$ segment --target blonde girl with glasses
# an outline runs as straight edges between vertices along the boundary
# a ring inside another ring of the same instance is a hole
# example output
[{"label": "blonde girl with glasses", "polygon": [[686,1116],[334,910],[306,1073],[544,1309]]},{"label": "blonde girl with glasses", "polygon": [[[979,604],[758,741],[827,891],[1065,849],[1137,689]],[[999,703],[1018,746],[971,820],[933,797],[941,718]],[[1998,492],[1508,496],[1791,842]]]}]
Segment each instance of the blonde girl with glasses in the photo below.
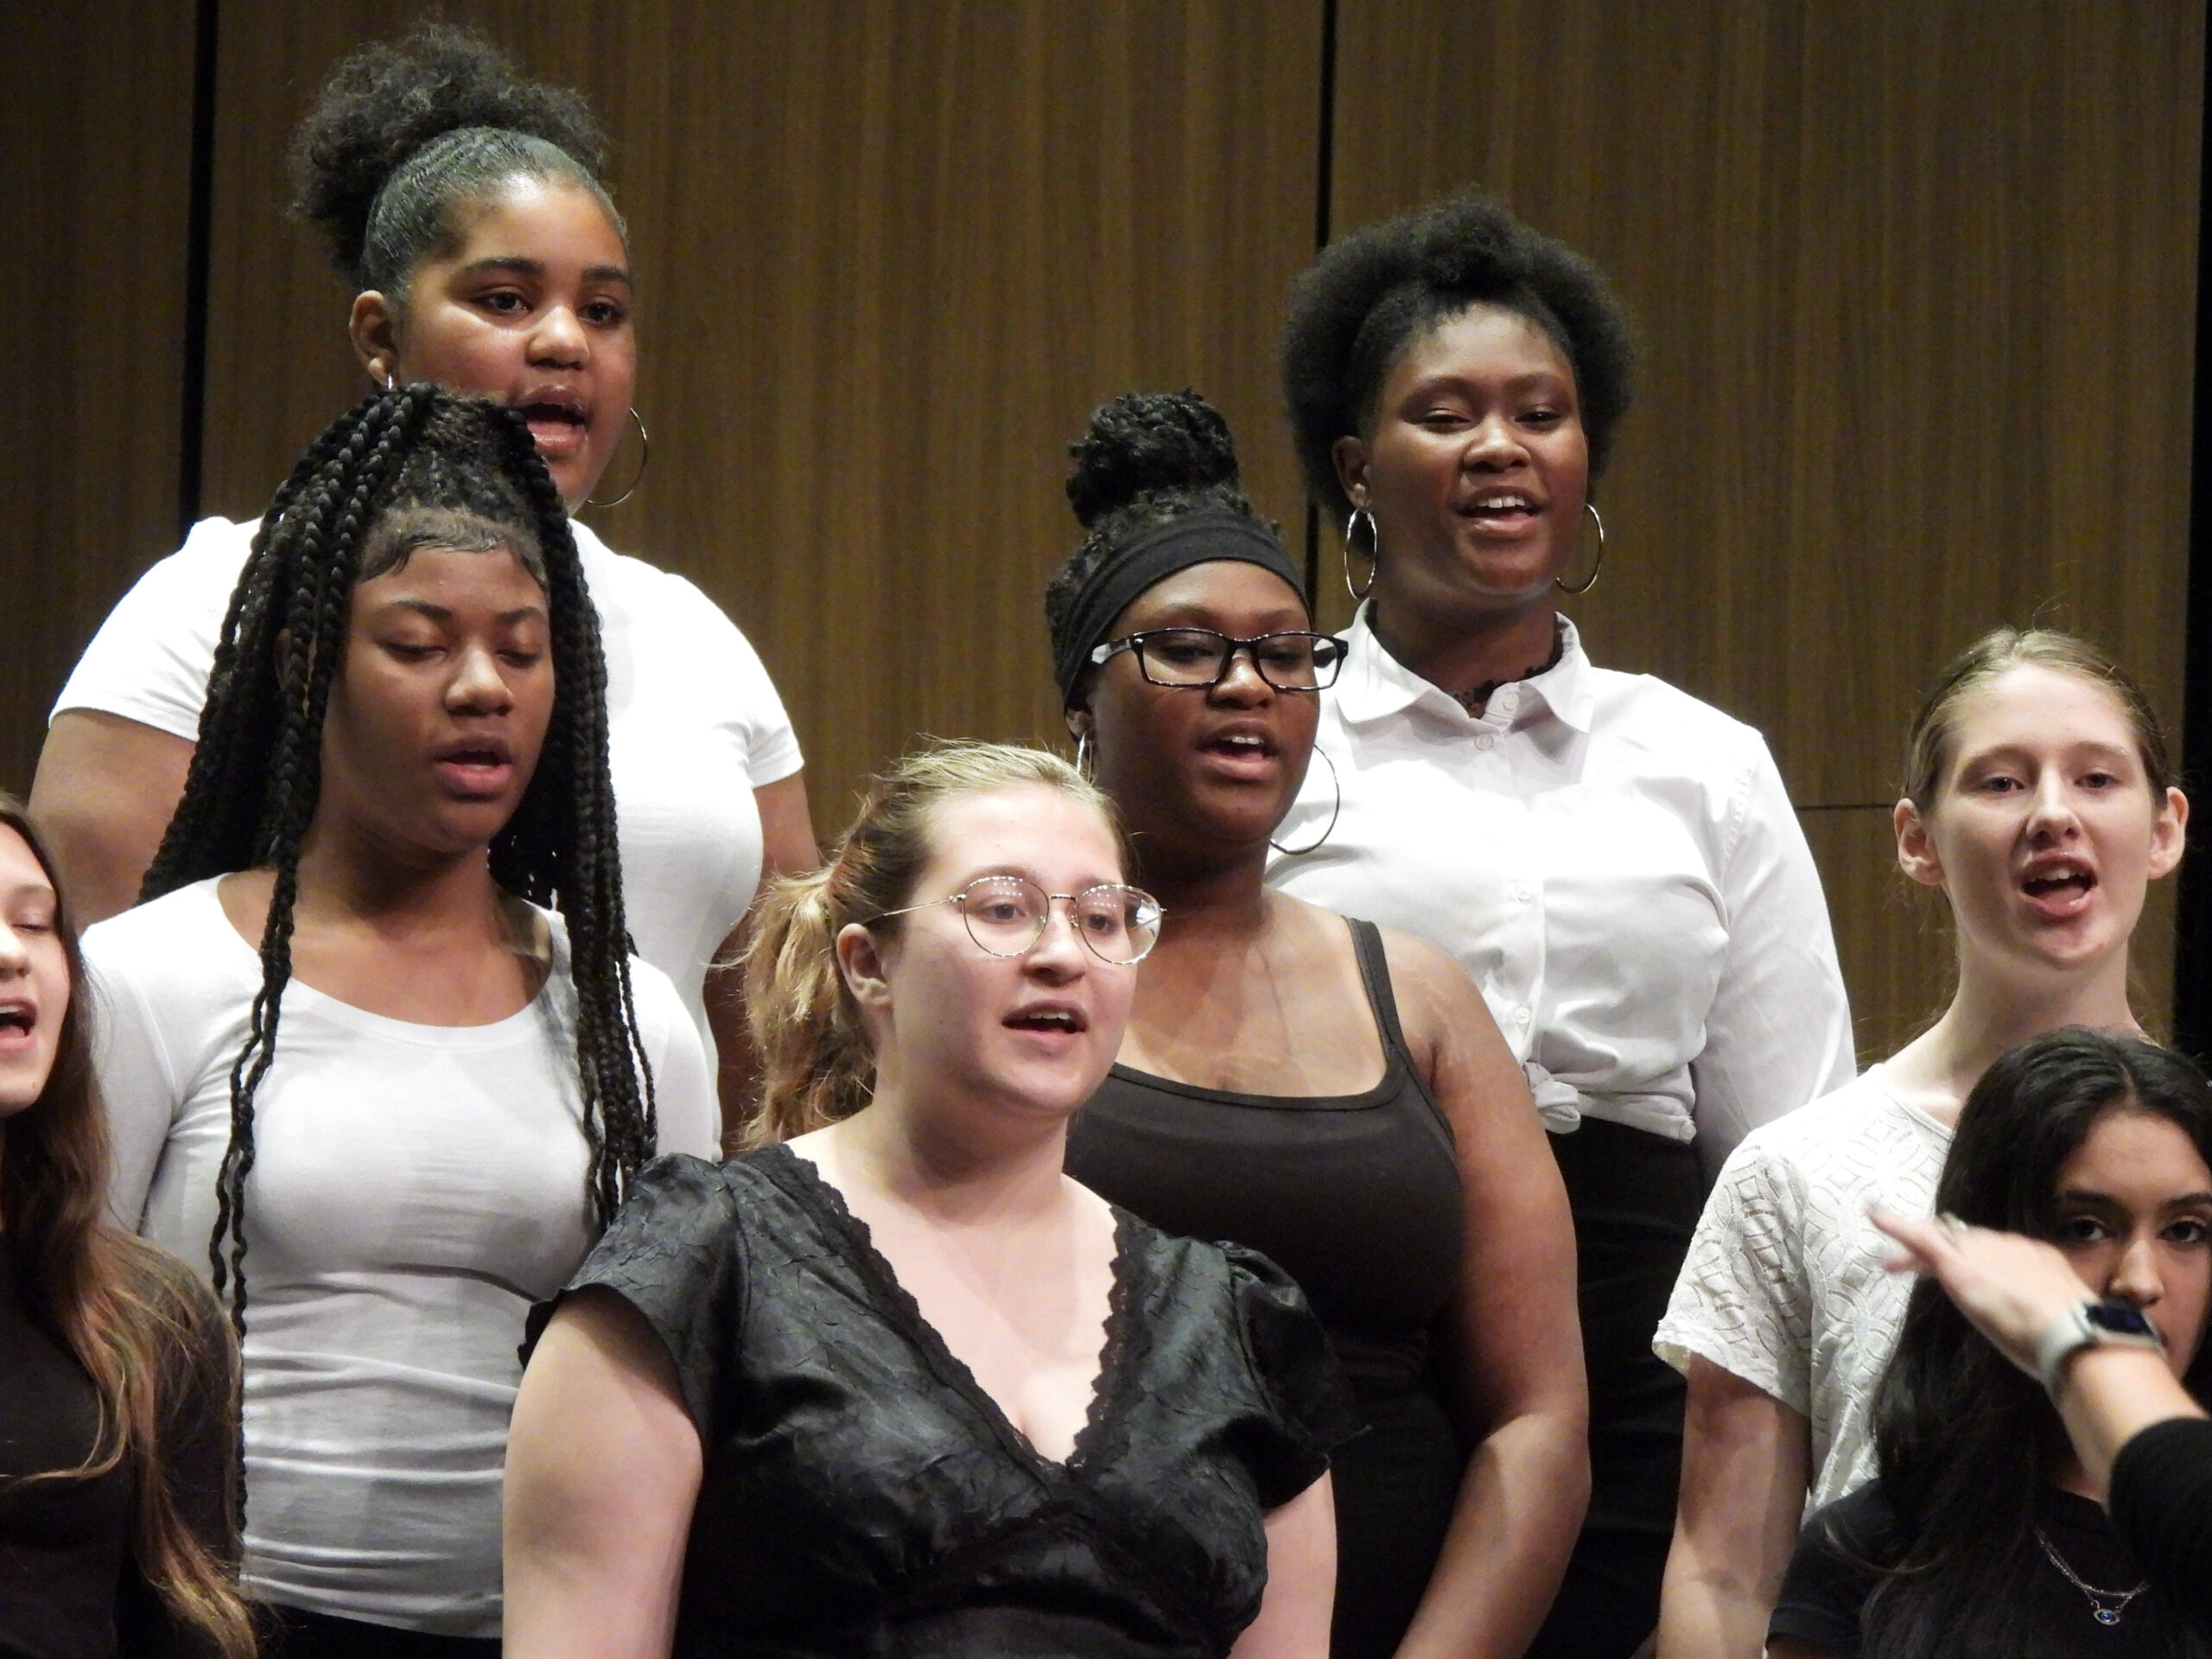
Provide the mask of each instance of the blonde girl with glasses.
[{"label": "blonde girl with glasses", "polygon": [[1068,1121],[1099,1084],[1120,1045],[1158,909],[1125,883],[1125,849],[1108,803],[1064,762],[1035,751],[961,744],[907,759],[878,785],[824,870],[779,884],[747,958],[747,992],[766,1077],[746,1154],[721,1167],[684,1157],[659,1160],[558,1304],[541,1312],[507,1465],[508,1652],[516,1656],[1064,1653],[1322,1659],[1334,1567],[1328,1452],[1357,1425],[1319,1327],[1292,1281],[1256,1253],[1168,1237],[1062,1174]]}]

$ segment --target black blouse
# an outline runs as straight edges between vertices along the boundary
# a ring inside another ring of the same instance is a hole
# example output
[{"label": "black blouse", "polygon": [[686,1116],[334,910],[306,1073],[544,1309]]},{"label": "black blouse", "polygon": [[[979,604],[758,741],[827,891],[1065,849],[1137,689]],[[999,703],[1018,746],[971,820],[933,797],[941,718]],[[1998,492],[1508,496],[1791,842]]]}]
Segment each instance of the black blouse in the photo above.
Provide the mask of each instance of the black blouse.
[{"label": "black blouse", "polygon": [[[54,1328],[29,1305],[11,1256],[0,1244],[0,1659],[162,1659],[204,1652],[207,1644],[169,1612],[143,1574],[133,1548],[130,1526],[136,1469],[128,1457],[99,1476],[30,1478],[82,1466],[94,1448],[101,1413],[94,1385]],[[232,1427],[226,1367],[217,1355],[204,1367],[176,1367],[174,1387],[162,1401],[161,1441],[170,1467],[170,1501],[205,1545],[224,1560],[235,1554],[227,1483]],[[172,1289],[207,1300],[179,1265]],[[206,1310],[211,1329],[220,1326],[211,1302]]]},{"label": "black blouse", "polygon": [[1326,1470],[1328,1449],[1358,1427],[1319,1326],[1294,1285],[1259,1255],[1171,1237],[1121,1211],[1103,1361],[1087,1421],[1065,1464],[1039,1455],[927,1323],[840,1197],[803,1159],[778,1146],[720,1166],[681,1155],[656,1160],[569,1288],[605,1285],[637,1308],[668,1346],[703,1446],[705,1465],[688,1546],[674,1653],[692,1656],[1223,1656],[1258,1610],[1268,1573],[1262,1513],[1295,1497]]}]

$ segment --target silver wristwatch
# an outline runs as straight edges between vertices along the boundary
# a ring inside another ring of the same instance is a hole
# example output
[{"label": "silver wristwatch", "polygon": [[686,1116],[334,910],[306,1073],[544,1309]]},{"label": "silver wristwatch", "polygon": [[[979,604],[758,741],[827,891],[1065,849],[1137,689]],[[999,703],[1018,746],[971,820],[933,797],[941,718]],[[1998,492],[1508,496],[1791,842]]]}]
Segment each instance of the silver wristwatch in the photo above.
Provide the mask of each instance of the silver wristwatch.
[{"label": "silver wristwatch", "polygon": [[2069,1307],[2041,1338],[2037,1353],[2037,1370],[2047,1391],[2055,1389],[2060,1370],[2069,1357],[2084,1346],[2104,1344],[2136,1347],[2164,1353],[2165,1345],[2155,1326],[2139,1306],[2120,1299],[2087,1299]]}]

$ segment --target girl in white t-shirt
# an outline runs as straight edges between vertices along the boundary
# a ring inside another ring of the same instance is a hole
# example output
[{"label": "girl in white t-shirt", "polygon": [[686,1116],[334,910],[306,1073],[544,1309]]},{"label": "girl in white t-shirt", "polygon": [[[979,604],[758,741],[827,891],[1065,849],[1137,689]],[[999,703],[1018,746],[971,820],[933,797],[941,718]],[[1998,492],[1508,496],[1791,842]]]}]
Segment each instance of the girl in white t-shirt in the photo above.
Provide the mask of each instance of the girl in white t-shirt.
[{"label": "girl in white t-shirt", "polygon": [[[355,291],[347,333],[374,385],[431,381],[516,409],[525,417],[569,512],[580,512],[626,442],[637,372],[628,233],[600,176],[606,137],[575,93],[532,83],[481,38],[430,25],[397,44],[365,46],[339,64],[295,137],[296,211],[327,234],[334,263]],[[763,878],[817,862],[797,742],[780,701],[751,645],[690,581],[614,552],[576,524],[587,585],[602,618],[609,736],[632,929],[639,953],[674,979],[709,1050],[728,1050],[733,1106],[750,1077],[733,974],[709,981]],[[196,525],[183,548],[148,571],[104,624],[57,700],[31,799],[85,918],[96,921],[133,903],[190,766],[218,632],[256,526],[215,518]],[[617,475],[626,481],[643,461],[634,435]]]},{"label": "girl in white t-shirt", "polygon": [[523,419],[420,384],[371,397],[318,439],[270,508],[226,618],[190,776],[137,907],[88,931],[85,950],[106,1016],[99,1065],[116,1147],[112,1206],[149,1238],[209,1265],[244,1341],[245,1585],[277,1608],[289,1656],[495,1650],[500,1622],[499,1478],[526,1308],[562,1284],[657,1149],[713,1154],[718,1137],[703,1050],[667,977],[629,956],[607,757],[603,657],[568,518]]},{"label": "girl in white t-shirt", "polygon": [[2087,643],[2054,630],[1988,633],[1951,663],[1910,732],[1904,794],[1894,812],[1900,867],[1910,880],[1943,891],[1955,924],[1957,991],[1928,1032],[1838,1092],[1753,1133],[1728,1160],[1712,1194],[1655,1346],[1688,1376],[1689,1401],[1680,1510],[1664,1586],[1659,1656],[1755,1659],[1807,1505],[1840,1497],[1873,1474],[1869,1415],[1874,1388],[1894,1348],[1910,1284],[1884,1271],[1890,1247],[1866,1217],[1870,1204],[1912,1217],[1928,1214],[1960,1108],[1997,1056],[2030,1038],[2069,1025],[2139,1033],[2127,995],[2129,942],[2151,880],[2169,873],[2181,857],[2187,810],[2155,713],[2133,682]]}]

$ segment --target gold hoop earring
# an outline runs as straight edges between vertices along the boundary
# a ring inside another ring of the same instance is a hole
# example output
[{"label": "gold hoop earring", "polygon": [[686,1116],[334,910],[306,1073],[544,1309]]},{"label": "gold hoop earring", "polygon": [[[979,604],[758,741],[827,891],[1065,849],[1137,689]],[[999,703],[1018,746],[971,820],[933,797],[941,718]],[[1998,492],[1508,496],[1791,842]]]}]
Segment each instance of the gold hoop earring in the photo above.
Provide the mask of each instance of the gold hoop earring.
[{"label": "gold hoop earring", "polygon": [[[1355,506],[1346,521],[1344,534],[1345,587],[1355,604],[1363,601],[1372,588],[1379,564],[1379,531],[1371,512],[1363,506]],[[1370,533],[1367,556],[1370,562],[1370,575],[1366,588],[1357,588],[1353,583],[1351,568],[1356,529],[1363,518]]]},{"label": "gold hoop earring", "polygon": [[1577,596],[1586,594],[1594,587],[1603,566],[1605,550],[1605,533],[1602,518],[1594,504],[1586,499],[1585,509],[1595,524],[1598,538],[1598,557],[1587,579],[1579,586],[1569,585],[1562,578],[1555,577],[1554,585],[1565,594]]},{"label": "gold hoop earring", "polygon": [[588,506],[610,507],[625,503],[635,492],[645,474],[650,460],[650,439],[645,426],[635,408],[632,406],[628,411],[629,418],[638,431],[640,442],[640,461],[638,469],[626,488],[618,496],[605,501],[588,497],[584,504]]}]

